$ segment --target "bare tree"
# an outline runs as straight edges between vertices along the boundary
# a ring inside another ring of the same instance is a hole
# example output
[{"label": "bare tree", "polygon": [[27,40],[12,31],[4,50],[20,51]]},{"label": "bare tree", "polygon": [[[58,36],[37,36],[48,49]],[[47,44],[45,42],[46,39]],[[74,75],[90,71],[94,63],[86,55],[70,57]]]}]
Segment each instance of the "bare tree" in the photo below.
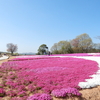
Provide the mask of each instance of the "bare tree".
[{"label": "bare tree", "polygon": [[8,43],[7,46],[7,51],[12,53],[10,54],[13,55],[13,53],[17,51],[18,48],[17,45],[16,45],[12,43]]},{"label": "bare tree", "polygon": [[100,52],[100,43],[94,43],[94,45],[93,46],[96,51],[96,52]]},{"label": "bare tree", "polygon": [[98,36],[94,38],[99,39],[100,39],[100,36]]}]

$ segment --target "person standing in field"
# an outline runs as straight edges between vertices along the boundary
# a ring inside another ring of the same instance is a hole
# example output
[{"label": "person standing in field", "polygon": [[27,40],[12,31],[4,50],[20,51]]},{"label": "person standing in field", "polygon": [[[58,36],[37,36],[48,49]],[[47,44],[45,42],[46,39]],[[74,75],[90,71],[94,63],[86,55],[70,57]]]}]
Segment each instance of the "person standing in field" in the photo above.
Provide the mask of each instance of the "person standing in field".
[{"label": "person standing in field", "polygon": [[49,57],[50,55],[50,50],[48,53]]}]

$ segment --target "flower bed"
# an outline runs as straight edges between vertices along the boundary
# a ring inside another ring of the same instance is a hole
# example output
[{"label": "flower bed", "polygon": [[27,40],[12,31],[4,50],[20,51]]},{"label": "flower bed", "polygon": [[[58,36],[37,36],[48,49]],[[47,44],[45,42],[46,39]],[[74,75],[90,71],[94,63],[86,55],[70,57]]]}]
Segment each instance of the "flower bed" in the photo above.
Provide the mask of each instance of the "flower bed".
[{"label": "flower bed", "polygon": [[86,57],[91,56],[96,56],[97,57],[98,56],[99,58],[100,54],[100,53],[74,53],[72,54],[54,54],[49,56],[47,55],[33,55],[29,56],[31,55],[22,56],[18,56],[11,61],[15,61],[26,60],[31,60],[40,59],[44,59],[56,57],[69,57],[67,56],[72,57],[83,57],[88,56]]},{"label": "flower bed", "polygon": [[100,53],[73,53],[71,54],[54,54],[51,56],[100,56]]},{"label": "flower bed", "polygon": [[[2,81],[0,85],[2,91],[3,89],[3,92],[4,90],[3,97],[8,96],[12,99],[10,100],[50,100],[52,99],[51,96],[59,97],[72,96],[74,95],[79,96],[80,94],[78,91],[79,87],[79,85],[78,87],[79,82],[85,82],[85,79],[89,79],[91,78],[90,75],[92,75],[96,73],[98,69],[98,64],[94,61],[86,60],[78,58],[72,58],[69,57],[65,58],[55,58],[45,59],[31,60],[27,60],[21,61],[23,60],[17,61],[11,61],[3,63],[1,67],[0,68],[0,76],[2,80]],[[40,94],[37,94],[38,93]],[[33,95],[34,94],[36,95]]]},{"label": "flower bed", "polygon": [[[52,57],[45,56],[41,57],[42,56],[38,57],[40,56],[36,57],[38,56],[30,56],[32,57],[27,56],[25,57],[17,57],[11,60],[8,61],[16,61],[29,60],[36,60],[40,59],[38,60],[43,59],[51,59],[49,58],[53,59],[55,57],[50,56]],[[59,58],[61,57],[57,57],[55,58]]]}]

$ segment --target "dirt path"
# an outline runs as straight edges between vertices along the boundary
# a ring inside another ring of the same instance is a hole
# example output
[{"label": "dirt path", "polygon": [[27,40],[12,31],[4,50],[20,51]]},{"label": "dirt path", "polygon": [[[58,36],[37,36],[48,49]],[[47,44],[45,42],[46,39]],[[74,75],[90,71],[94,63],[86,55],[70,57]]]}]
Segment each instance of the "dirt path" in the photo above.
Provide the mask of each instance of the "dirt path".
[{"label": "dirt path", "polygon": [[53,100],[100,100],[100,86],[98,86],[98,87],[90,89],[85,89],[80,91],[81,94],[82,92],[82,96],[78,98],[78,97],[71,98],[67,99],[69,98],[62,99],[62,98],[57,99],[59,98],[53,98]]},{"label": "dirt path", "polygon": [[[85,89],[80,91],[82,93],[82,98],[83,98],[82,100],[100,100],[100,86],[98,86],[94,88],[91,88],[91,89]],[[80,100],[81,100],[81,99]]]},{"label": "dirt path", "polygon": [[10,57],[9,58],[4,60],[0,60],[0,64],[1,66],[3,62],[7,62],[7,61],[12,59],[16,57],[12,56]]}]

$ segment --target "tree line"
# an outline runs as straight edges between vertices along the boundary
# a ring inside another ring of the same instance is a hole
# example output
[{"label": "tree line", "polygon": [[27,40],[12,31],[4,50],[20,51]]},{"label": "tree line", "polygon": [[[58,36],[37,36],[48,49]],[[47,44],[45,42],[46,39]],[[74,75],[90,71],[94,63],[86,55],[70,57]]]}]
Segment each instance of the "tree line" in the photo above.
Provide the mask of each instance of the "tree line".
[{"label": "tree line", "polygon": [[[39,55],[50,54],[51,51],[52,54],[61,54],[76,53],[89,53],[96,52],[100,52],[100,43],[93,43],[92,39],[90,37],[87,33],[84,33],[80,35],[73,39],[69,41],[65,40],[57,42],[59,43],[54,43],[54,45],[50,48],[50,52],[48,47],[46,44],[43,44],[39,46],[37,54]],[[13,55],[13,53],[17,51],[18,49],[17,45],[16,45],[12,43],[8,43],[7,46],[7,51],[12,53],[10,54]],[[100,39],[100,36],[96,37],[99,39]]]},{"label": "tree line", "polygon": [[[57,42],[59,43],[53,43],[55,44],[51,47],[50,52],[52,52],[52,54],[59,54],[74,53],[89,53],[96,52],[100,52],[100,43],[93,43],[93,42],[89,35],[85,33],[82,34],[73,39],[69,41],[65,40]],[[39,47],[37,55],[38,54],[45,54],[48,50],[48,48],[46,44],[43,44]],[[100,38],[99,36],[98,38]]]},{"label": "tree line", "polygon": [[51,52],[55,54],[59,54],[74,53],[87,53],[96,52],[100,52],[100,43],[93,43],[93,42],[89,35],[85,33],[84,33],[80,35],[76,37],[76,38],[69,41],[59,41],[59,42],[54,44],[51,48]]}]

